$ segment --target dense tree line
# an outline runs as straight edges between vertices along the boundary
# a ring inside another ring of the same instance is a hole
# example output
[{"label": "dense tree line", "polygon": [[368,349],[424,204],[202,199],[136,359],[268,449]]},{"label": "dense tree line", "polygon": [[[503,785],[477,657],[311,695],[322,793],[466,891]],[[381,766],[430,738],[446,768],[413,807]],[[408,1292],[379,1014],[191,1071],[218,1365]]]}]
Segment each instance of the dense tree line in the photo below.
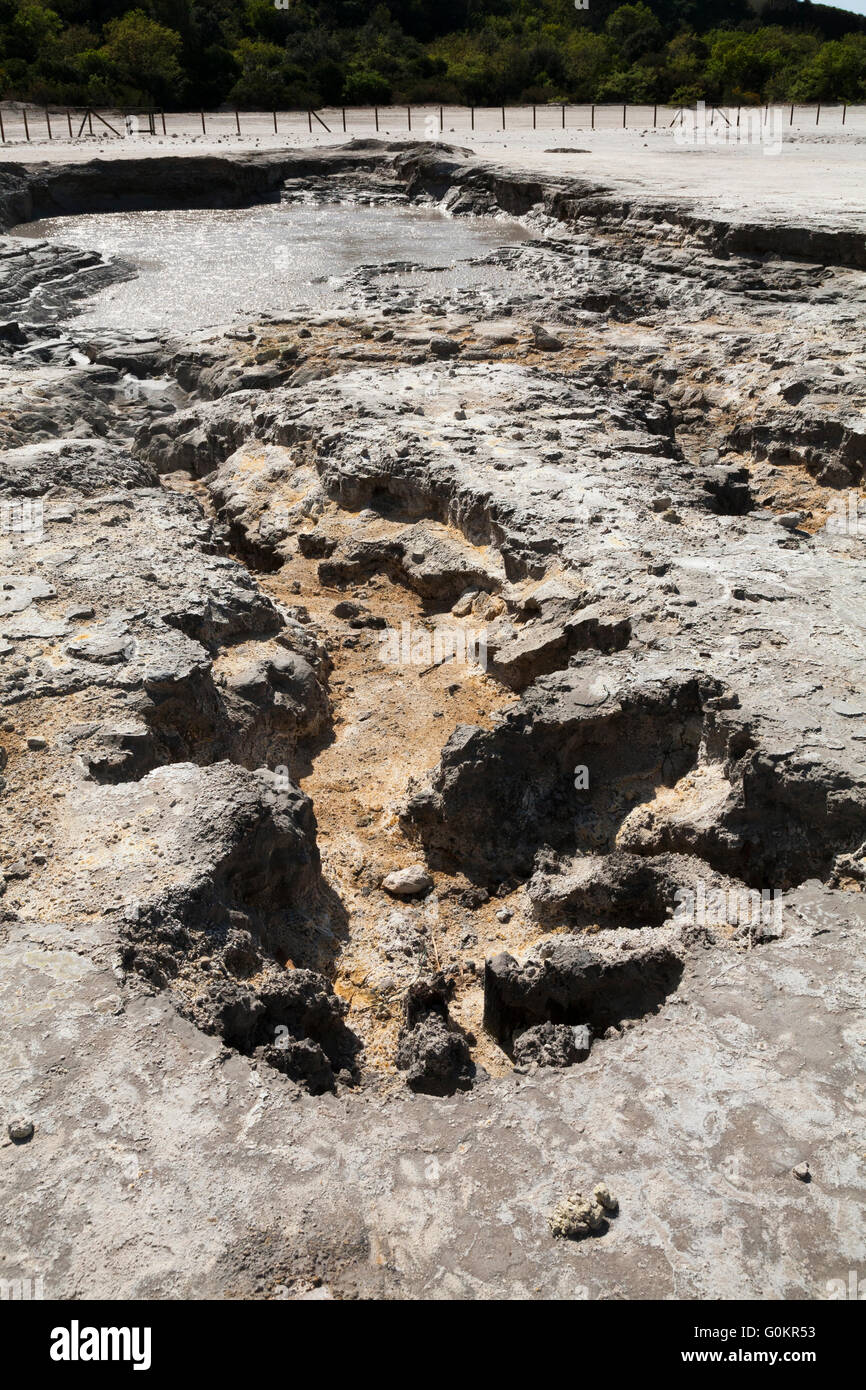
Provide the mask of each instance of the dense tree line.
[{"label": "dense tree line", "polygon": [[440,101],[450,103],[593,101],[748,103],[762,101],[866,100],[866,19],[806,0],[589,0],[586,10],[567,0],[295,0],[0,0],[0,98],[46,103],[185,106],[283,108],[347,104]]}]

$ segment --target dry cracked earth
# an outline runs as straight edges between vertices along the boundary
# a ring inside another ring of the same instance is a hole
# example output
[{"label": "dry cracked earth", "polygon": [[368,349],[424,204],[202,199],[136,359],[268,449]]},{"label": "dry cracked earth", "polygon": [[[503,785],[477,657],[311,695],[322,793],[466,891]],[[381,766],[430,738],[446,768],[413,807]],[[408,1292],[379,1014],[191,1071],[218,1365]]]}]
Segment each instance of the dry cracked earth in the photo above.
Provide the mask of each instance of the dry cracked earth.
[{"label": "dry cracked earth", "polygon": [[[866,870],[866,657],[862,576],[866,549],[866,239],[835,227],[722,223],[587,182],[518,179],[451,148],[356,144],[325,153],[0,169],[0,223],[121,206],[227,205],[276,198],[430,204],[459,217],[502,212],[523,218],[528,240],[480,258],[471,288],[444,290],[434,273],[365,265],[349,276],[337,308],[168,338],[77,326],[75,305],[130,269],[55,243],[0,237],[0,633],[2,892],[0,903],[2,1278],[42,1276],[49,1298],[821,1299],[864,1260],[863,887]],[[562,1197],[603,1181],[619,1199],[619,1214],[583,1240],[554,1239],[547,1218]]]}]

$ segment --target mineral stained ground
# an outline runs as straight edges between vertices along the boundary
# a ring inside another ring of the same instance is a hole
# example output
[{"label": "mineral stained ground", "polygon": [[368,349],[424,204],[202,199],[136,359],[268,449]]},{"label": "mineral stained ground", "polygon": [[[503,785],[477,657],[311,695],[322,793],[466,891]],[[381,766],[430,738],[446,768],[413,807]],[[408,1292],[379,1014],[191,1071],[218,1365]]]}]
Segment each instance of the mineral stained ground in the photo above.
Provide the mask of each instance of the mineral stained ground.
[{"label": "mineral stained ground", "polygon": [[[0,618],[3,892],[0,902],[2,1279],[42,1277],[48,1298],[821,1298],[863,1260],[863,889],[866,854],[864,559],[866,240],[855,219],[718,217],[685,202],[627,195],[613,181],[515,173],[449,146],[362,143],[321,152],[0,166],[0,224],[122,207],[239,206],[276,199],[407,204],[523,219],[527,239],[478,258],[476,283],[454,290],[409,266],[363,265],[347,277],[333,312],[275,314],[240,326],[161,336],[77,326],[75,306],[133,269],[58,243],[0,237]],[[596,1239],[554,1240],[547,1220],[558,1202],[603,1182],[618,1196],[619,1214]]]}]

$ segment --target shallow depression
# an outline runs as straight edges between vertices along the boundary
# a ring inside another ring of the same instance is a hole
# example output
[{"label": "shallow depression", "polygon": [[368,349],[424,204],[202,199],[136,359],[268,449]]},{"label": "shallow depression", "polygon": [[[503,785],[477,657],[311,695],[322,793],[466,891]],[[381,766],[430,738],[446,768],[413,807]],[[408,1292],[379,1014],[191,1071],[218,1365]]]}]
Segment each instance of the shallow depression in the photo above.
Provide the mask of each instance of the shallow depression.
[{"label": "shallow depression", "polygon": [[442,287],[451,290],[477,283],[477,271],[469,259],[526,239],[527,233],[514,221],[487,218],[453,219],[431,209],[300,204],[292,203],[237,209],[116,212],[54,218],[20,225],[13,234],[97,251],[108,259],[118,257],[136,267],[137,278],[107,288],[90,299],[79,320],[106,328],[187,331],[228,323],[235,317],[328,306],[337,300],[344,278],[361,266],[411,262],[427,269],[442,268]]}]

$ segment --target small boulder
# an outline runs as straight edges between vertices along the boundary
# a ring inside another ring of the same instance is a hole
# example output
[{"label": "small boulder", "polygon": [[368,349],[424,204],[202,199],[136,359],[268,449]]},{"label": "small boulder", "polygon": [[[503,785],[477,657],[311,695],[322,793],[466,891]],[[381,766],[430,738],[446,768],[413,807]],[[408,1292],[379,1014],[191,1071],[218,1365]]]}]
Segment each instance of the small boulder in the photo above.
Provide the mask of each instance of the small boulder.
[{"label": "small boulder", "polygon": [[605,1219],[604,1209],[599,1203],[584,1198],[581,1193],[577,1192],[568,1195],[559,1202],[548,1217],[548,1225],[553,1237],[575,1240],[582,1239],[601,1228]]},{"label": "small boulder", "polygon": [[439,358],[445,359],[450,358],[459,354],[461,350],[461,344],[453,339],[441,337],[435,337],[430,339],[429,348],[431,354]]},{"label": "small boulder", "polygon": [[579,1192],[570,1193],[558,1203],[548,1217],[548,1225],[553,1237],[577,1240],[596,1232],[602,1233],[607,1227],[606,1217],[612,1217],[619,1211],[619,1203],[605,1184],[597,1184],[593,1191],[592,1199],[587,1199]]},{"label": "small boulder", "polygon": [[448,1005],[454,989],[454,982],[441,974],[419,979],[408,990],[405,1002],[405,1023],[399,1035],[396,1062],[397,1069],[407,1072],[407,1084],[412,1091],[435,1096],[445,1096],[470,1088],[475,1073],[467,1037],[455,1027],[449,1016]]},{"label": "small boulder", "polygon": [[593,1191],[593,1198],[607,1213],[612,1214],[617,1213],[619,1206],[618,1199],[610,1193],[608,1187],[604,1184],[597,1184]]},{"label": "small boulder", "polygon": [[415,864],[403,869],[391,871],[383,880],[382,885],[383,889],[392,896],[403,897],[412,896],[428,892],[433,886],[433,880],[422,864]]},{"label": "small boulder", "polygon": [[584,1059],[589,1054],[590,1042],[589,1029],[583,1025],[577,1027],[546,1022],[523,1029],[515,1035],[513,1049],[515,1063],[520,1066],[536,1065],[544,1067],[564,1068]]},{"label": "small boulder", "polygon": [[537,350],[542,351],[559,351],[563,349],[564,345],[562,341],[543,327],[533,327],[534,344]]},{"label": "small boulder", "polygon": [[471,1084],[472,1067],[468,1046],[463,1036],[452,1028],[448,1021],[436,1013],[430,1013],[410,1030],[406,1030],[401,1034],[396,1056],[396,1066],[407,1073],[407,1084],[412,1091],[437,1096],[451,1095],[458,1089],[467,1089]]}]

